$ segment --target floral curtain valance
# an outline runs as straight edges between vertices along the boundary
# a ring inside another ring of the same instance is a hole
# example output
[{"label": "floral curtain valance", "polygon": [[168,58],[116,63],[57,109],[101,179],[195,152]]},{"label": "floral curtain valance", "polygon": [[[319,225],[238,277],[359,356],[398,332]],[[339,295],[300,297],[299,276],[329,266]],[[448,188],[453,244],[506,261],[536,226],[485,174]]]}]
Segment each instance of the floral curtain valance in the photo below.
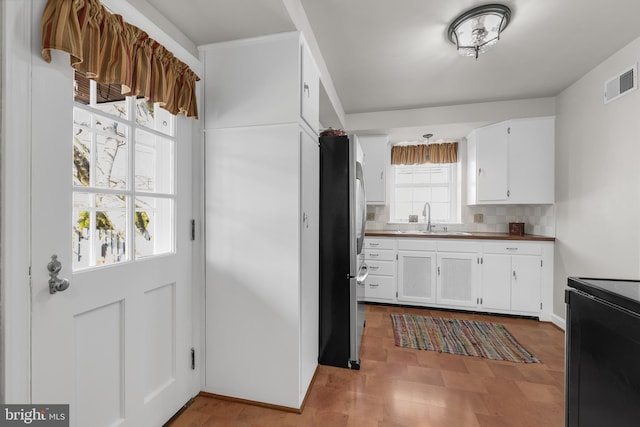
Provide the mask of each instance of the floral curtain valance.
[{"label": "floral curtain valance", "polygon": [[165,48],[137,27],[124,22],[122,16],[108,12],[98,0],[48,0],[41,22],[42,36],[42,56],[47,62],[51,61],[51,48],[69,53],[71,67],[102,84],[122,84],[122,94],[129,96],[143,96],[150,102],[159,102],[162,107],[173,114],[183,114],[197,119],[196,82],[201,79],[186,65]]},{"label": "floral curtain valance", "polygon": [[391,154],[391,165],[407,165],[431,163],[456,163],[458,160],[458,142],[449,142],[447,143],[408,145],[396,145],[392,147]]}]

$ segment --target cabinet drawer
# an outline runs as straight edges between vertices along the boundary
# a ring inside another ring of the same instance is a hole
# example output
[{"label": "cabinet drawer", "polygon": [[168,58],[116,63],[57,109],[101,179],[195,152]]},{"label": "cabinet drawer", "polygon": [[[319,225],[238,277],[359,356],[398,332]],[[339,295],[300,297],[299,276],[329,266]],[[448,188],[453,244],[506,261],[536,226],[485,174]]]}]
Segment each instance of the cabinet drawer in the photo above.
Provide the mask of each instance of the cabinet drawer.
[{"label": "cabinet drawer", "polygon": [[483,253],[500,254],[525,255],[541,255],[542,250],[540,243],[528,242],[500,241],[502,242],[485,242],[483,246]]},{"label": "cabinet drawer", "polygon": [[369,270],[369,274],[373,275],[390,276],[394,276],[396,272],[396,263],[392,261],[387,261],[367,260],[366,263]]},{"label": "cabinet drawer", "polygon": [[437,241],[434,239],[405,239],[403,238],[398,240],[398,249],[401,250],[431,251],[437,251]]},{"label": "cabinet drawer", "polygon": [[374,260],[391,261],[395,260],[395,251],[391,250],[365,249],[364,254],[365,252],[365,260]]},{"label": "cabinet drawer", "polygon": [[394,278],[392,277],[383,276],[369,275],[365,281],[365,298],[372,298],[389,300],[393,300],[395,296]]},{"label": "cabinet drawer", "polygon": [[395,249],[395,239],[375,238],[365,238],[364,243],[364,248],[375,249],[387,249],[391,250]]},{"label": "cabinet drawer", "polygon": [[471,241],[452,239],[444,239],[437,242],[437,248],[438,252],[452,252],[473,253],[480,252],[482,245],[479,241]]}]

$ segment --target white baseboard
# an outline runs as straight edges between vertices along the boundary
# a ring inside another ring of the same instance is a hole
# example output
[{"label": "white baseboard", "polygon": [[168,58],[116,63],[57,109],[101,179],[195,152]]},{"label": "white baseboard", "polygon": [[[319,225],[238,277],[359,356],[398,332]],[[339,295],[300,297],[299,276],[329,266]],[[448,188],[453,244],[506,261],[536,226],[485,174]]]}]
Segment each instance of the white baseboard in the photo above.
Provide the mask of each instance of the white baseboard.
[{"label": "white baseboard", "polygon": [[564,331],[565,329],[566,331],[566,324],[565,319],[562,318],[554,314],[553,314],[551,319],[552,323]]}]

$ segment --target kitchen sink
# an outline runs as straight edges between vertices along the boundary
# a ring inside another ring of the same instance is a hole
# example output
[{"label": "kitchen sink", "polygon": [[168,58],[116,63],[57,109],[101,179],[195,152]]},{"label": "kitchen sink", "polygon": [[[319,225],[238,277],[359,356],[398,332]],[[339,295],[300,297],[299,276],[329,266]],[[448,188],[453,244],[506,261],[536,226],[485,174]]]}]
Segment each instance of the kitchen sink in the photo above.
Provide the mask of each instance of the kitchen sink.
[{"label": "kitchen sink", "polygon": [[472,234],[468,232],[458,231],[421,231],[417,232],[420,234],[433,235],[461,235],[459,236],[466,235],[470,235]]},{"label": "kitchen sink", "polygon": [[396,231],[395,234],[414,234],[431,235],[438,236],[436,235],[449,236],[470,236],[472,233],[461,231],[436,231],[414,230],[410,230],[408,231]]}]

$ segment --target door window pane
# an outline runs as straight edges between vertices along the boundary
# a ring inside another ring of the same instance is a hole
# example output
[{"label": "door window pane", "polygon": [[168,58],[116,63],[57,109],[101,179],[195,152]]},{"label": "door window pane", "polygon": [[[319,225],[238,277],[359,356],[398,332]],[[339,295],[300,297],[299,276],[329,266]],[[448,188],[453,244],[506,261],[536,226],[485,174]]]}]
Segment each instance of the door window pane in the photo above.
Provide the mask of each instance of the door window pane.
[{"label": "door window pane", "polygon": [[123,195],[111,195],[73,192],[73,219],[72,230],[73,269],[76,270],[94,266],[119,263],[128,259],[126,248],[127,234],[127,197]]},{"label": "door window pane", "polygon": [[135,178],[135,189],[139,191],[169,194],[173,192],[174,171],[173,141],[141,130],[136,130]]},{"label": "door window pane", "polygon": [[174,234],[173,227],[173,203],[172,199],[148,197],[136,197],[134,222],[135,228],[135,252],[136,258],[141,258],[171,252],[173,251],[173,238]]},{"label": "door window pane", "polygon": [[143,98],[138,98],[135,102],[136,123],[142,126],[155,130],[164,134],[172,136],[174,134],[173,125],[174,121],[172,115],[164,109],[160,108],[158,103],[150,103]]},{"label": "door window pane", "polygon": [[84,128],[78,127],[74,127],[73,148],[73,183],[77,186],[89,186],[91,178],[91,155],[92,137],[91,133]]},{"label": "door window pane", "polygon": [[127,160],[127,141],[112,137],[106,137],[102,135],[97,135],[96,140],[96,186],[102,188],[110,188],[127,189],[128,165]]}]

